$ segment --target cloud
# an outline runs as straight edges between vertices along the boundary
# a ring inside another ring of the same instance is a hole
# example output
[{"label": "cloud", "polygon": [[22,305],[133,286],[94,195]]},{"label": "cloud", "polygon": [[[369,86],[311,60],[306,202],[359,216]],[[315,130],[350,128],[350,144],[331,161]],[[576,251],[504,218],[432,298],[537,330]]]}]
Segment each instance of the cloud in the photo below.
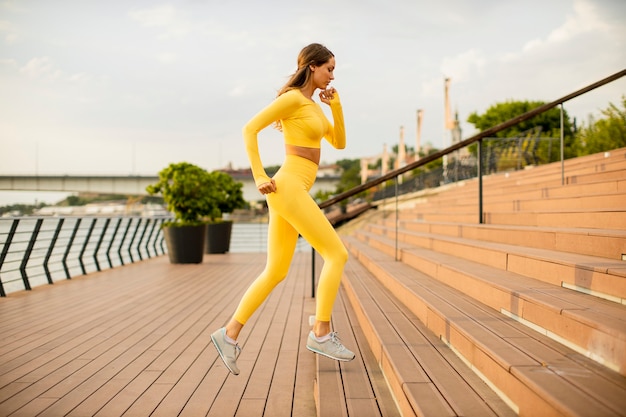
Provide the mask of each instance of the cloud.
[{"label": "cloud", "polygon": [[16,2],[8,0],[7,0],[5,1],[0,2],[0,9],[2,9],[13,12],[23,12],[28,10],[21,4],[17,7]]},{"label": "cloud", "polygon": [[524,51],[531,51],[535,49],[546,48],[554,44],[564,43],[576,38],[577,36],[596,31],[607,32],[611,27],[601,19],[595,6],[586,0],[576,0],[573,5],[574,15],[568,15],[564,23],[555,29],[544,39],[539,38],[529,41],[523,48]]},{"label": "cloud", "polygon": [[182,12],[170,5],[165,5],[156,7],[149,9],[134,9],[127,14],[134,20],[140,23],[142,26],[150,28],[157,28],[162,31],[157,38],[162,39],[183,38],[193,31],[193,24],[186,18]]},{"label": "cloud", "polygon": [[450,78],[454,84],[468,82],[483,75],[488,61],[481,50],[472,48],[455,56],[443,58],[440,66],[441,72],[439,76],[431,78],[425,81],[421,85],[421,91],[424,97],[440,99],[442,95],[443,87],[445,78]]},{"label": "cloud", "polygon": [[55,71],[49,57],[39,57],[33,58],[27,62],[24,66],[20,68],[20,72],[32,78],[38,78],[54,76],[58,76],[58,71]]},{"label": "cloud", "polygon": [[156,55],[156,60],[164,64],[169,64],[175,62],[177,59],[177,55],[172,53],[163,52]]},{"label": "cloud", "polygon": [[487,61],[482,51],[473,48],[453,57],[449,58],[449,57],[444,58],[441,67],[442,73],[449,77],[453,78],[457,81],[469,81],[477,73],[482,73]]},{"label": "cloud", "polygon": [[7,44],[14,44],[18,40],[18,36],[12,23],[8,21],[0,21],[0,33],[4,33],[4,42]]},{"label": "cloud", "polygon": [[[75,83],[87,83],[94,80],[94,76],[84,72],[78,72],[69,75],[57,68],[48,56],[31,58],[26,64],[20,67],[16,60],[12,59],[6,59],[0,60],[0,65],[7,66],[13,68],[19,68],[18,72],[31,79],[37,79]],[[105,80],[107,77],[100,77],[100,80]]]},{"label": "cloud", "polygon": [[0,66],[3,66],[13,68],[17,68],[18,66],[18,64],[16,60],[14,59],[0,59]]},{"label": "cloud", "polygon": [[89,75],[84,73],[78,73],[70,75],[67,79],[71,82],[87,82],[91,80],[92,76]]},{"label": "cloud", "polygon": [[232,97],[240,97],[244,95],[246,91],[246,86],[241,84],[235,86],[229,91],[228,95]]}]

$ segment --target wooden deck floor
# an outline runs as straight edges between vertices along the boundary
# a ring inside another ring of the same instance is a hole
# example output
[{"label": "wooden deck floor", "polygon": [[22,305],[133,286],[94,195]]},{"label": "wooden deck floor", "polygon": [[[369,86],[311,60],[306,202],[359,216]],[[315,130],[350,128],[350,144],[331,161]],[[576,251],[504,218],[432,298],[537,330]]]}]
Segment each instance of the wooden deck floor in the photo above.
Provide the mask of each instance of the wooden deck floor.
[{"label": "wooden deck floor", "polygon": [[210,341],[210,333],[225,323],[232,313],[244,290],[264,266],[265,254],[240,254],[208,255],[200,265],[171,265],[165,256],[16,294],[0,300],[0,416],[7,416],[267,416],[316,416],[313,391],[315,375],[315,355],[305,349],[305,341],[309,330],[308,316],[314,312],[310,281],[311,253],[296,253],[289,276],[276,289],[244,329],[240,338],[243,350],[238,363],[242,374],[232,376],[223,365]]}]

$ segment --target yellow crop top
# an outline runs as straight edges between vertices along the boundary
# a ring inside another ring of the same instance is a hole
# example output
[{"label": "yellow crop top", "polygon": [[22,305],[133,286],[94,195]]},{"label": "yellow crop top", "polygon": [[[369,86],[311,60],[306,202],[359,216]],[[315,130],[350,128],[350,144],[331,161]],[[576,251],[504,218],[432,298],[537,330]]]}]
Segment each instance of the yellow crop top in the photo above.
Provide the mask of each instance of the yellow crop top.
[{"label": "yellow crop top", "polygon": [[319,105],[305,96],[298,88],[283,93],[269,105],[254,116],[243,128],[243,136],[254,179],[257,186],[270,181],[262,165],[258,148],[258,133],[265,128],[276,121],[280,121],[285,143],[292,145],[319,149],[321,145],[321,139],[325,138],[335,149],[345,149],[346,141],[342,108],[338,93],[330,100],[330,105],[334,127],[328,120]]}]

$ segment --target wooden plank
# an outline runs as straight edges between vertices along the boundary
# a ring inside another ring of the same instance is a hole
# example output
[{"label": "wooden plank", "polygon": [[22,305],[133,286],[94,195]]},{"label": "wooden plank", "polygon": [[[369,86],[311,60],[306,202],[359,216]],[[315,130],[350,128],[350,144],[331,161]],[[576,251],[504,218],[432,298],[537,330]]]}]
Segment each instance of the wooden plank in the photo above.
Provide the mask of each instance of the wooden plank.
[{"label": "wooden plank", "polygon": [[[214,416],[235,415],[241,399],[245,393],[246,387],[255,369],[257,363],[258,357],[262,352],[264,342],[272,323],[272,318],[279,303],[285,289],[285,285],[279,285],[269,296],[257,311],[243,329],[239,341],[243,350],[238,360],[238,365],[241,372],[240,376],[229,375],[211,407],[207,416]],[[255,320],[253,325],[249,322]],[[234,309],[228,313],[232,314]],[[224,365],[220,361],[220,366]]]},{"label": "wooden plank", "polygon": [[262,398],[254,399],[256,398],[242,398],[241,402],[234,417],[255,417],[263,415],[266,403],[266,400]]},{"label": "wooden plank", "polygon": [[[0,373],[4,373],[5,369],[15,365],[9,362],[14,358],[18,358],[17,364],[25,362],[19,362],[20,352],[29,351],[46,351],[56,347],[75,335],[83,333],[82,326],[86,325],[96,330],[117,317],[111,310],[112,302],[116,302],[115,307],[123,310],[124,304],[132,302],[130,297],[126,297],[128,301],[120,300],[115,294],[132,294],[133,291],[126,293],[124,288],[113,291],[109,290],[109,286],[101,272],[91,283],[96,287],[91,291],[100,297],[97,301],[93,300],[91,292],[86,292],[84,300],[70,296],[67,300],[62,297],[54,297],[46,298],[48,287],[42,287],[33,292],[33,300],[24,299],[26,292],[18,293],[19,301],[25,304],[20,310],[30,325],[22,324],[23,331],[18,335],[7,335],[7,340],[14,340],[12,345],[5,344],[2,348],[3,353],[0,357],[6,365],[2,365]],[[117,276],[115,283],[123,284],[127,281],[122,279],[127,273],[118,268],[115,272]],[[155,271],[146,271],[147,274],[163,274]],[[71,288],[71,285],[65,285],[60,291]],[[136,271],[137,264],[134,269],[129,265],[129,269]],[[90,315],[83,314],[86,308]],[[39,319],[45,317],[45,322]],[[150,291],[157,291],[156,287]],[[71,322],[66,319],[72,317]],[[151,294],[147,291],[146,296]]]},{"label": "wooden plank", "polygon": [[94,415],[96,416],[110,416],[115,415],[122,416],[150,386],[159,377],[159,372],[153,371],[148,372],[142,372],[127,385],[110,401],[99,412]]},{"label": "wooden plank", "polygon": [[[241,399],[242,403],[247,400],[251,402],[263,401],[264,405],[269,394],[283,340],[286,334],[287,317],[295,289],[296,280],[290,280],[280,285],[283,287],[283,293],[277,302],[273,311],[264,311],[265,319],[268,323],[268,327],[265,335],[258,335],[262,338],[262,344],[259,350],[253,371],[250,375],[247,385]],[[291,380],[297,368],[289,369],[292,375],[287,375]],[[265,407],[256,410],[260,413],[263,413]],[[280,291],[277,287],[273,292]],[[238,409],[236,415],[240,415]],[[283,369],[284,373],[288,369]],[[243,415],[251,415],[247,413]],[[264,414],[256,414],[261,416]]]},{"label": "wooden plank", "polygon": [[315,355],[315,359],[317,363],[317,371],[315,388],[317,401],[317,417],[347,417],[348,414],[345,395],[343,393],[343,388],[339,364],[335,361],[319,355]]},{"label": "wooden plank", "polygon": [[380,417],[381,415],[376,397],[372,389],[372,385],[367,375],[364,360],[361,354],[361,348],[358,344],[353,330],[353,324],[349,319],[346,311],[347,307],[341,294],[338,294],[334,307],[332,320],[333,330],[337,331],[344,345],[355,353],[355,359],[349,362],[338,362],[343,390],[343,394],[345,397],[348,415],[358,417]]},{"label": "wooden plank", "polygon": [[241,359],[242,376],[234,377],[227,372],[210,341],[210,333],[228,321],[243,292],[264,266],[265,254],[232,254],[207,256],[201,265],[172,265],[163,257],[93,274],[56,285],[40,287],[31,292],[15,293],[0,301],[1,326],[7,331],[0,341],[0,414],[31,415],[134,415],[153,410],[153,415],[218,415],[235,410],[243,415],[295,415],[307,417],[315,415],[312,391],[313,355],[303,349],[308,328],[305,324],[314,308],[314,300],[310,300],[310,254],[298,253],[294,258],[292,271],[248,323],[239,340],[245,349]]},{"label": "wooden plank", "polygon": [[342,343],[349,349],[355,352],[355,359],[348,362],[335,362],[339,365],[343,387],[348,402],[352,399],[371,399],[375,398],[369,382],[364,378],[361,372],[364,368],[363,360],[360,356],[360,347],[357,343],[354,333],[352,329],[352,324],[349,320],[346,311],[346,307],[342,296],[338,294],[333,311],[332,322],[333,330],[337,332]]},{"label": "wooden plank", "polygon": [[[401,415],[380,367],[376,358],[371,350],[363,330],[359,322],[358,316],[350,303],[349,298],[344,285],[340,290],[340,294],[350,322],[350,327],[355,336],[356,346],[363,361],[364,371],[367,376],[372,387],[374,397],[380,414],[384,417],[400,417]],[[350,414],[358,415],[349,410]]]},{"label": "wooden plank", "polygon": [[[309,314],[305,311],[305,299],[310,295],[310,278],[311,272],[310,263],[303,264],[299,263],[292,267],[292,273],[299,278],[295,282],[294,291],[286,318],[286,323],[276,364],[268,392],[264,415],[270,417],[290,417],[295,406],[294,389],[298,374],[298,351],[305,350],[302,334],[306,334],[309,329],[307,319]],[[301,415],[307,414],[301,411]]]},{"label": "wooden plank", "polygon": [[[316,416],[317,412],[314,397],[312,394],[313,383],[315,379],[315,365],[316,355],[304,348],[310,329],[308,325],[301,327],[299,348],[297,353],[298,357],[299,370],[296,376],[294,391],[293,395],[294,399],[292,416]],[[315,300],[310,298],[311,290],[310,285],[305,289],[304,308],[304,315],[301,319],[303,322],[308,324],[308,316],[315,314]]]},{"label": "wooden plank", "polygon": [[[146,345],[150,348],[149,352],[161,352],[157,358],[163,354],[161,349],[156,348],[160,342],[174,331],[179,331],[180,317],[192,310],[193,303],[187,304],[180,303],[180,298],[176,297],[163,306],[168,314],[160,314],[159,320],[151,320],[149,315],[138,321],[131,315],[128,322],[136,321],[129,329],[124,322],[118,323],[118,327],[125,329],[118,333],[113,332],[106,342],[97,347],[97,353],[91,352],[84,356],[91,360],[90,364],[82,369],[70,380],[66,380],[56,386],[52,394],[62,398],[53,407],[54,412],[63,414],[76,405],[75,402],[94,392],[102,385],[102,381],[115,377],[117,372],[139,355],[146,351]],[[125,346],[130,346],[134,341],[139,348],[125,349]],[[197,292],[197,301],[201,301],[203,293]],[[182,293],[189,302],[194,298],[189,298],[187,293]],[[154,300],[145,300],[156,306]],[[154,369],[158,374],[163,372],[159,369]],[[85,381],[76,387],[76,382]],[[143,311],[149,311],[147,304]],[[115,357],[118,352],[122,354]],[[181,286],[182,291],[186,286]],[[108,362],[113,358],[113,362]],[[82,375],[82,379],[77,377]],[[149,367],[145,370],[150,371]]]},{"label": "wooden plank", "polygon": [[[145,369],[150,370],[150,363],[163,363],[157,361],[162,358],[167,351],[157,348],[166,339],[175,346],[176,342],[173,343],[172,340],[177,341],[186,340],[180,338],[180,329],[185,327],[180,325],[181,321],[179,314],[174,314],[175,310],[171,309],[167,309],[167,314],[160,314],[171,322],[167,326],[163,325],[159,326],[150,333],[151,339],[143,338],[140,343],[146,343],[149,348],[148,352],[153,359],[149,362],[141,365],[141,369]],[[87,395],[90,395],[102,386],[102,381],[111,378],[119,378],[120,374],[115,375],[111,373],[107,376],[107,369],[116,370],[123,369],[123,372],[132,374],[131,368],[126,367],[127,362],[121,358],[126,357],[131,360],[146,351],[146,345],[143,349],[139,349],[136,353],[130,355],[126,352],[115,360],[115,365],[110,365],[95,374],[81,385],[79,389],[73,392],[80,391]],[[194,312],[202,317],[211,317],[210,311],[204,311],[209,308],[204,306],[204,310],[196,310],[189,308],[182,310],[184,316],[190,312]],[[158,383],[169,383],[170,385],[176,380],[171,378],[164,380],[163,370],[158,367],[154,370],[161,374]],[[76,394],[73,393],[64,397],[55,407],[58,409],[62,403],[66,402]],[[207,334],[204,334],[204,340],[200,339],[200,344],[207,344],[210,340]],[[193,359],[198,354],[193,352],[185,357]],[[202,301],[202,293],[198,291],[199,295],[198,302]],[[199,304],[205,306],[210,306],[210,304],[204,303]],[[186,291],[192,292],[191,286]],[[198,347],[195,351],[197,352],[202,347]],[[198,332],[192,332],[195,337]],[[191,301],[191,297],[186,299]],[[194,306],[192,302],[189,306]],[[149,315],[145,318],[149,320]],[[144,325],[148,326],[148,322]],[[163,388],[159,385],[159,389]]]}]

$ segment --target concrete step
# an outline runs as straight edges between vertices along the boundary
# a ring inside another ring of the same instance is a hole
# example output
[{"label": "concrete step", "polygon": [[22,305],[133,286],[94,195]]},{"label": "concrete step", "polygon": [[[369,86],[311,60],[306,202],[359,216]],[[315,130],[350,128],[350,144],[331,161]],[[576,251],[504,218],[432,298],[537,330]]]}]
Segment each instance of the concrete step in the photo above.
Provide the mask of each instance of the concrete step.
[{"label": "concrete step", "polygon": [[[537,181],[521,186],[512,181],[497,185],[488,181],[489,177],[485,177],[483,185],[483,202],[496,203],[511,201],[540,200],[566,198],[586,198],[600,196],[609,196],[624,197],[626,193],[626,169],[619,171],[619,178],[615,179],[579,184],[552,184],[541,181]],[[478,188],[476,178],[451,185],[445,189],[437,191],[430,190],[423,192],[423,196],[414,199],[415,207],[443,207],[447,208],[459,204],[476,204],[478,200]],[[623,197],[621,207],[626,208]]]},{"label": "concrete step", "polygon": [[520,225],[542,227],[573,228],[590,228],[601,229],[626,230],[626,211],[620,210],[574,210],[565,209],[548,212],[544,211],[532,212],[488,211],[484,212],[484,223],[489,224],[512,225]]},{"label": "concrete step", "polygon": [[[398,224],[401,230],[435,234],[452,237],[460,237],[482,241],[530,247],[607,258],[614,260],[626,260],[626,231],[607,229],[566,228],[518,226],[481,224],[472,223],[424,222],[412,220],[403,220]],[[388,228],[395,228],[395,221],[388,218],[380,220],[380,224]]]},{"label": "concrete step", "polygon": [[[521,416],[605,416],[626,415],[626,378],[616,372],[601,366],[586,357],[527,327],[476,300],[462,290],[455,289],[403,262],[396,262],[393,257],[374,247],[353,237],[347,236],[344,240],[352,255],[349,263],[359,261],[392,294],[440,339],[446,343],[482,378]],[[362,309],[369,313],[377,303],[375,296],[370,296]],[[347,276],[348,286],[365,274],[355,273]],[[365,279],[362,285],[368,289],[373,285]],[[382,350],[387,337],[382,337]],[[363,328],[368,321],[364,320],[360,323]]]},{"label": "concrete step", "polygon": [[[491,180],[495,182],[502,181],[519,185],[540,181],[549,181],[557,184],[561,184],[562,179],[565,178],[565,183],[580,183],[589,181],[593,181],[593,175],[614,171],[617,171],[626,169],[626,148],[622,148],[606,153],[601,153],[565,160],[562,168],[561,161],[535,166],[528,166],[522,170],[502,172],[489,176]],[[599,178],[604,177],[600,175]]]},{"label": "concrete step", "polygon": [[[435,238],[412,231],[403,237],[396,253],[396,241],[382,235],[360,230],[354,236],[373,248],[402,261],[416,270],[442,282],[470,296],[495,310],[514,318],[543,333],[550,335],[560,342],[609,368],[626,375],[626,306],[561,287],[561,277],[587,275],[589,280],[600,279],[602,268],[589,264],[583,267],[571,262],[571,253],[558,259],[558,253],[499,244],[477,243],[458,238]],[[544,281],[532,278],[533,274],[543,274]],[[624,289],[625,273],[621,278]]]},{"label": "concrete step", "polygon": [[[528,212],[504,211],[484,211],[482,216],[483,224],[501,225],[567,228],[602,229],[626,230],[626,211],[620,210],[577,210],[563,209],[565,210]],[[444,222],[465,223],[479,223],[480,216],[477,205],[474,210],[457,213],[447,213],[443,211],[424,212],[404,211],[399,213],[399,220],[414,220],[438,223]]]},{"label": "concrete step", "polygon": [[[515,193],[513,198],[509,195],[505,197],[484,197],[483,202],[483,211],[503,211],[526,212],[551,211],[566,209],[571,210],[581,210],[606,209],[626,211],[626,195],[622,194],[602,195],[579,195],[572,197],[535,197],[521,196]],[[443,210],[447,212],[468,212],[478,206],[478,196],[474,198],[456,198],[454,202],[443,203],[434,201],[430,203],[417,204],[413,210],[415,212],[437,212]]]},{"label": "concrete step", "polygon": [[484,382],[440,339],[433,334],[415,315],[394,297],[357,261],[350,261],[344,270],[343,289],[357,319],[356,326],[361,329],[373,354],[389,385],[403,416],[475,416],[479,417],[500,416],[515,416],[515,412]]},{"label": "concrete step", "polygon": [[[411,230],[400,227],[398,231],[398,241],[408,243],[419,247],[453,255],[505,270],[518,273],[553,285],[579,289],[580,291],[622,304],[626,304],[626,262],[619,259],[586,255],[573,252],[563,252],[546,248],[539,248],[525,245],[523,241],[518,244],[512,244],[479,240],[464,236],[460,237]],[[369,224],[367,230],[390,239],[396,239],[396,228],[392,225],[381,225]],[[622,248],[626,246],[626,240],[623,235],[616,241]],[[612,236],[618,236],[617,231]],[[584,241],[578,243],[584,245]]]},{"label": "concrete step", "polygon": [[[622,154],[619,160],[594,166],[586,166],[579,162],[581,169],[571,173],[564,178],[565,183],[563,185],[560,163],[539,166],[524,170],[486,175],[483,178],[483,195],[487,201],[500,201],[499,197],[510,198],[511,194],[521,200],[528,198],[535,199],[550,197],[570,197],[596,195],[594,194],[621,195],[626,195],[626,157]],[[447,187],[435,190],[428,190],[423,192],[425,199],[433,204],[452,204],[464,199],[476,200],[478,193],[478,180],[476,178],[458,182]]]}]

